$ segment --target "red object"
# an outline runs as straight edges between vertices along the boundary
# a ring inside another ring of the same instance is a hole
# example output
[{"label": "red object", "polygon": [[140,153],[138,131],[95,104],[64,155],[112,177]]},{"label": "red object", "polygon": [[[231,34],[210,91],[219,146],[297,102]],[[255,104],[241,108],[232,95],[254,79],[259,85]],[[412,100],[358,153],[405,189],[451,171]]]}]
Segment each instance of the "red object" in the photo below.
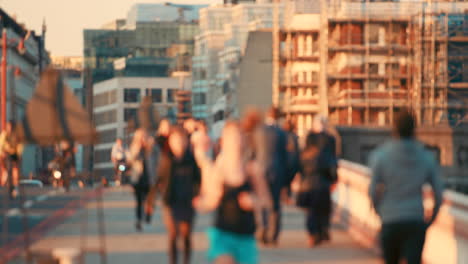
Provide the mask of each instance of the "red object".
[{"label": "red object", "polygon": [[21,76],[22,72],[20,68],[18,67],[16,67],[14,73],[14,74],[16,77]]},{"label": "red object", "polygon": [[1,92],[0,96],[1,112],[1,126],[2,130],[4,130],[6,126],[6,100],[7,92],[6,94],[7,86],[7,78],[6,80],[7,72],[7,37],[6,30],[3,30],[2,39],[2,52],[1,73]]},{"label": "red object", "polygon": [[22,38],[18,45],[18,52],[21,52],[19,53],[24,54],[25,50],[24,42],[24,38],[23,40]]}]

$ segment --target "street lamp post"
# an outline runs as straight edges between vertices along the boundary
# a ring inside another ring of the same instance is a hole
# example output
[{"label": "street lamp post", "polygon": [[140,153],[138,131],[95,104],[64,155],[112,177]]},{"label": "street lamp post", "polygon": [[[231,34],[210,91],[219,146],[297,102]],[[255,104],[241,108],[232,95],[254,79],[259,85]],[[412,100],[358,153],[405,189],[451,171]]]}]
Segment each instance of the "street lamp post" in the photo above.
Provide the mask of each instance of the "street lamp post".
[{"label": "street lamp post", "polygon": [[1,129],[4,130],[6,126],[6,99],[7,93],[6,95],[7,85],[7,33],[5,28],[3,28],[2,37],[2,51],[1,72],[1,79],[2,77],[1,86],[1,95],[0,93],[1,99],[0,101],[1,105]]}]

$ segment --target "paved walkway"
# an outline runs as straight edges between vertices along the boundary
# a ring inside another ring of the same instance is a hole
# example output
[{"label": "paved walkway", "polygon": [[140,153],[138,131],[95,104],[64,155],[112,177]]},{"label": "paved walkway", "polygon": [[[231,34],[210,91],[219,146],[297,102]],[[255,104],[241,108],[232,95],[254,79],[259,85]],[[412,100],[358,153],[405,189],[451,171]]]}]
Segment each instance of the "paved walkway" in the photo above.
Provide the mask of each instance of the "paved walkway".
[{"label": "paved walkway", "polygon": [[[167,241],[159,210],[154,217],[152,225],[144,226],[144,232],[138,234],[134,228],[134,201],[129,188],[108,190],[104,196],[104,201],[106,225],[106,235],[108,263],[116,264],[141,263],[167,263],[166,249]],[[376,255],[358,246],[344,231],[334,226],[332,233],[332,242],[314,249],[306,248],[306,237],[303,227],[303,217],[300,211],[292,208],[287,208],[284,213],[284,228],[278,248],[261,248],[261,263],[292,264],[321,263],[371,264],[379,262]],[[79,248],[82,210],[70,218],[33,245],[34,250],[48,251],[54,248],[73,247]],[[193,236],[194,252],[192,263],[197,264],[206,263],[205,254],[207,247],[207,241],[204,230],[211,225],[212,215],[202,215],[197,218],[195,231]],[[91,202],[88,206],[89,225],[88,246],[93,248],[98,246],[96,204]],[[86,258],[86,263],[99,263],[99,256],[95,254],[89,254]]]}]

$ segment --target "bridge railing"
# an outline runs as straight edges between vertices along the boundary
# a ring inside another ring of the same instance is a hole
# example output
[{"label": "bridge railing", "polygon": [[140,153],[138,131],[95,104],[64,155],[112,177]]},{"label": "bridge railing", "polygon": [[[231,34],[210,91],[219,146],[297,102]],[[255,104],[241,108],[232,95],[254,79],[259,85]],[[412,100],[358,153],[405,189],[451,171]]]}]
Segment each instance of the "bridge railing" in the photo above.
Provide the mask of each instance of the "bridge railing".
[{"label": "bridge railing", "polygon": [[[380,220],[372,208],[370,200],[368,196],[368,188],[370,181],[370,171],[367,167],[347,161],[340,161],[338,172],[339,178],[333,197],[337,214],[336,215],[352,236],[355,239],[363,246],[378,250],[379,246],[379,238],[378,236],[381,224]],[[429,229],[426,238],[426,242],[423,255],[424,263],[434,264],[438,263],[445,264],[464,264],[468,263],[468,196],[448,190],[444,192],[444,202],[439,215],[436,221]],[[425,198],[424,202],[425,208],[428,212],[432,207],[433,201],[431,191],[429,187],[424,193]]]}]

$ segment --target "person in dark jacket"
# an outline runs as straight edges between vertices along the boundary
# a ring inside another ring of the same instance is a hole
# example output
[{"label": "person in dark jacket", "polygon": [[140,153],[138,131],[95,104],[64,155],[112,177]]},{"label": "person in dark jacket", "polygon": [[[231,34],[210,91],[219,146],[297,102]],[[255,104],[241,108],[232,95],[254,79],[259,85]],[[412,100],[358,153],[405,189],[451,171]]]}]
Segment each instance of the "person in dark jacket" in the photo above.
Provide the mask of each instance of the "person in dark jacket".
[{"label": "person in dark jacket", "polygon": [[291,190],[290,188],[291,184],[294,179],[300,168],[300,150],[298,141],[298,137],[295,132],[295,126],[292,120],[287,120],[284,125],[284,129],[287,135],[287,147],[288,155],[287,166],[286,177],[285,175],[286,181],[286,194],[289,198],[291,194]]},{"label": "person in dark jacket", "polygon": [[262,167],[264,175],[269,186],[273,203],[273,210],[269,211],[265,211],[263,219],[264,223],[264,227],[263,234],[259,234],[259,238],[264,244],[271,245],[276,245],[277,243],[281,228],[281,190],[286,186],[287,182],[286,178],[288,158],[287,145],[287,136],[283,129],[278,126],[278,120],[280,116],[280,112],[277,108],[273,107],[266,113],[265,125],[260,128],[256,143],[257,144],[255,152],[256,159]]},{"label": "person in dark jacket", "polygon": [[161,153],[161,158],[158,165],[158,172],[159,186],[163,200],[163,208],[164,220],[169,236],[169,255],[171,264],[176,264],[178,256],[177,241],[180,237],[183,241],[184,249],[184,254],[183,263],[187,264],[190,263],[191,253],[191,235],[195,212],[192,203],[192,199],[198,195],[201,179],[200,170],[190,149],[188,135],[181,127],[174,127],[169,136],[169,153]]},{"label": "person in dark jacket", "polygon": [[319,162],[321,151],[319,144],[321,135],[316,133],[310,133],[307,138],[307,142],[303,152],[301,153],[300,160],[301,164],[300,168],[301,180],[300,187],[297,198],[297,206],[306,210],[306,226],[309,236],[309,246],[314,247],[327,239],[329,224],[329,218],[331,207],[330,187],[331,183],[330,177],[328,172],[321,169]]},{"label": "person in dark jacket", "polygon": [[[315,146],[318,151],[315,163],[315,171],[320,177],[321,189],[320,204],[315,206],[319,208],[315,211],[320,211],[316,217],[320,217],[320,220],[316,219],[319,224],[317,234],[315,234],[315,243],[318,243],[330,240],[329,230],[331,219],[332,205],[330,189],[337,179],[337,167],[338,161],[336,153],[336,142],[335,137],[328,132],[328,126],[326,117],[319,115],[314,118],[313,131],[309,133],[306,139],[306,147]],[[313,224],[313,214],[310,217],[310,223]]]}]

